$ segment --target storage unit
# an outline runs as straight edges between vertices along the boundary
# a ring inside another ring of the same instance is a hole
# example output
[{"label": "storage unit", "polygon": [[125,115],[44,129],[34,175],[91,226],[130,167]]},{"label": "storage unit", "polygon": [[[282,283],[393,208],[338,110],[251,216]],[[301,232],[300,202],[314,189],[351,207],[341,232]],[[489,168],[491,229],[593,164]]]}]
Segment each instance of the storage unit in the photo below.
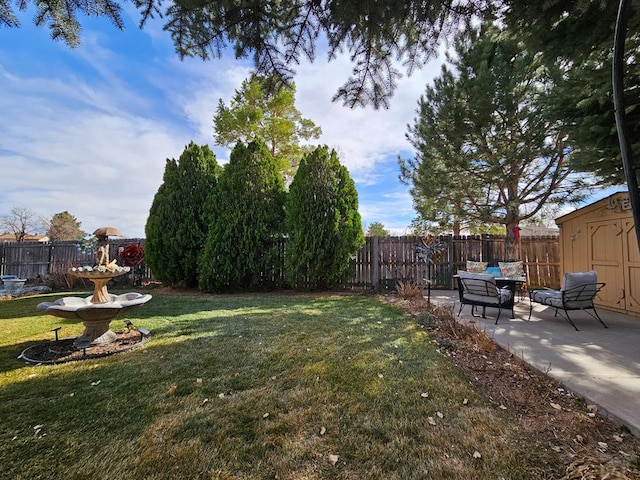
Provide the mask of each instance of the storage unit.
[{"label": "storage unit", "polygon": [[607,283],[595,303],[600,307],[640,316],[640,252],[637,241],[628,192],[617,192],[603,199],[556,219],[556,223],[560,229],[561,272],[575,272],[596,269],[599,281]]}]

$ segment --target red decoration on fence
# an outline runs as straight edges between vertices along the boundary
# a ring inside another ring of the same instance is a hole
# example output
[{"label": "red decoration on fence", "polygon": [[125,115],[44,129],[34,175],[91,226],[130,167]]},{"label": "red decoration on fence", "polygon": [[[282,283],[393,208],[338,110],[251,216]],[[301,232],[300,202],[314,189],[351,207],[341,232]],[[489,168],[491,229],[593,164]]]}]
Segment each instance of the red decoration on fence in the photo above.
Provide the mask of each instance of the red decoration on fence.
[{"label": "red decoration on fence", "polygon": [[144,250],[140,245],[131,244],[124,248],[119,254],[125,266],[133,267],[138,265],[144,261]]}]

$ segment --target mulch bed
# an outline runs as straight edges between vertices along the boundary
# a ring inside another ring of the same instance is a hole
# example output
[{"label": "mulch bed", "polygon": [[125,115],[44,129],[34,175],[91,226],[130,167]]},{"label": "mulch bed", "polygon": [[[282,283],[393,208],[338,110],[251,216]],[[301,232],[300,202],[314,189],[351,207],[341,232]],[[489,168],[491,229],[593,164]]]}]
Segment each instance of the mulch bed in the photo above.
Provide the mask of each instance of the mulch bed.
[{"label": "mulch bed", "polygon": [[23,351],[20,358],[29,363],[44,364],[62,363],[71,361],[86,360],[110,355],[132,349],[144,344],[149,340],[150,336],[142,336],[138,331],[125,328],[115,332],[117,336],[116,340],[111,343],[103,345],[92,345],[84,349],[78,349],[72,344],[77,337],[48,341],[31,346]]}]

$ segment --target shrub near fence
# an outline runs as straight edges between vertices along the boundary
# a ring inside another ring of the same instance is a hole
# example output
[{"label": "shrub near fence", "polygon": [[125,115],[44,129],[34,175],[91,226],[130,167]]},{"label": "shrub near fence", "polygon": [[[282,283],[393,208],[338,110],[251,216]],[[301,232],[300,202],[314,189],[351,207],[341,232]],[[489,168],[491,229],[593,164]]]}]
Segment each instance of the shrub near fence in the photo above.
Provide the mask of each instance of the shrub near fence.
[{"label": "shrub near fence", "polygon": [[[417,258],[416,253],[419,237],[413,236],[367,237],[365,243],[352,260],[352,270],[342,284],[342,288],[366,291],[392,289],[398,280],[423,283],[428,274],[427,265]],[[0,274],[14,274],[29,280],[63,278],[70,267],[96,263],[92,252],[80,251],[76,242],[57,242],[48,244],[32,243],[9,243],[0,245]],[[465,269],[467,260],[484,261],[495,264],[499,261],[508,260],[504,258],[504,236],[490,235],[473,236],[442,236],[438,239],[447,246],[442,259],[431,268],[435,288],[455,288],[452,276],[460,269]],[[518,245],[519,259],[523,260],[530,286],[560,288],[560,251],[558,236],[534,236],[521,238]],[[122,264],[118,256],[118,248],[132,244],[144,245],[144,239],[110,239],[110,257]],[[144,263],[136,268],[136,277],[127,275],[121,280],[149,281],[154,277]]]}]

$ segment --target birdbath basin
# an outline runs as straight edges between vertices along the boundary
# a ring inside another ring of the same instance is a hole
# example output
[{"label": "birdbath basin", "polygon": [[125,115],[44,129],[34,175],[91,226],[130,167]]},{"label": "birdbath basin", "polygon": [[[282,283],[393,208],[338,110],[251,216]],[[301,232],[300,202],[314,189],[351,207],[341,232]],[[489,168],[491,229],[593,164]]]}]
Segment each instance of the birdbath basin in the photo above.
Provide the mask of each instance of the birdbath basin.
[{"label": "birdbath basin", "polygon": [[117,334],[109,329],[110,322],[118,315],[129,311],[149,301],[153,296],[133,292],[120,295],[109,294],[107,290],[107,282],[117,276],[125,274],[129,271],[129,267],[120,267],[116,271],[99,271],[95,270],[89,271],[76,270],[69,272],[73,275],[90,280],[94,285],[93,295],[85,298],[77,297],[65,297],[52,302],[43,302],[38,304],[37,308],[57,317],[81,320],[85,328],[84,333],[73,342],[77,348],[85,348],[90,345],[103,345],[116,341]]}]

